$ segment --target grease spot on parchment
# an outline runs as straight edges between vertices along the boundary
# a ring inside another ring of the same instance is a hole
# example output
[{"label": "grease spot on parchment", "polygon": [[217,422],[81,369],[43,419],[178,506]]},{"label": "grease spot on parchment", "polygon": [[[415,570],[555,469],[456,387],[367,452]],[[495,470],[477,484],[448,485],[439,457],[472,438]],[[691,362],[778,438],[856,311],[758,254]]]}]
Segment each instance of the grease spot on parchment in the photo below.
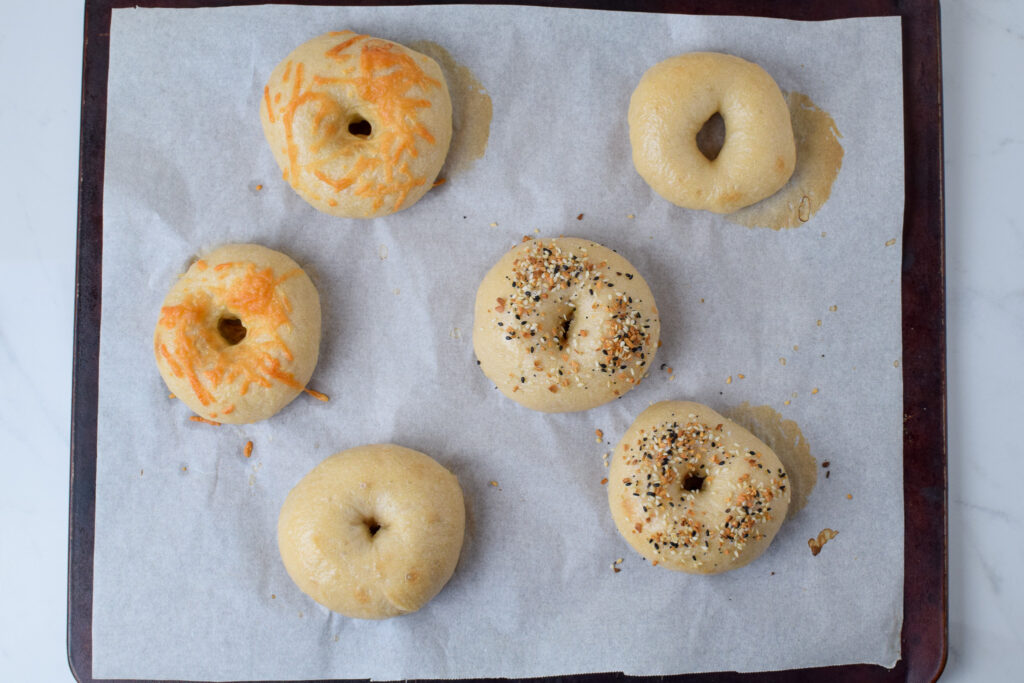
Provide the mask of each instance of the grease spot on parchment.
[{"label": "grease spot on parchment", "polygon": [[450,180],[452,176],[467,170],[479,159],[483,157],[487,146],[493,111],[492,101],[486,89],[467,67],[458,63],[444,47],[431,41],[411,42],[410,47],[434,59],[440,66],[448,84],[453,110],[453,135],[447,158],[439,176]]},{"label": "grease spot on parchment", "polygon": [[810,446],[796,422],[783,419],[781,414],[768,405],[753,406],[746,402],[726,412],[728,417],[750,431],[769,446],[776,454],[787,471],[791,487],[791,499],[788,516],[794,515],[804,507],[817,481],[817,463],[810,451]]},{"label": "grease spot on parchment", "polygon": [[833,184],[841,168],[844,151],[838,139],[842,137],[830,115],[816,105],[809,96],[795,91],[785,95],[790,111],[796,145],[796,165],[793,175],[785,186],[775,194],[757,203],[726,216],[728,221],[749,227],[766,227],[775,230],[797,227],[808,221],[824,204],[830,196]]}]

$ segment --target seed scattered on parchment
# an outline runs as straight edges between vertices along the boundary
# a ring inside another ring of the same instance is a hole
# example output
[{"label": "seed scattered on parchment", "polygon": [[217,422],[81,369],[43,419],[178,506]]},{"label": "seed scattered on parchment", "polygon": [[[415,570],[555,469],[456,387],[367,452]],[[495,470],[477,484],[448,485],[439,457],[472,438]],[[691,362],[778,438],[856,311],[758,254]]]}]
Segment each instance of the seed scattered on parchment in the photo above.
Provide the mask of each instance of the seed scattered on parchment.
[{"label": "seed scattered on parchment", "polygon": [[830,540],[837,536],[838,532],[826,527],[818,535],[816,539],[813,538],[808,540],[808,544],[813,556],[815,556],[819,554],[823,546]]},{"label": "seed scattered on parchment", "polygon": [[849,500],[852,500],[852,494],[848,494],[850,493],[846,494],[846,498]]},{"label": "seed scattered on parchment", "polygon": [[396,295],[400,295],[400,288],[397,288],[393,289],[393,294]]},{"label": "seed scattered on parchment", "polygon": [[611,567],[614,573],[619,573],[621,570],[619,566],[623,563],[624,559],[620,557],[614,561],[611,565]]},{"label": "seed scattered on parchment", "polygon": [[250,439],[245,445],[243,450],[245,458],[250,458],[252,454],[253,450],[253,443]]},{"label": "seed scattered on parchment", "polygon": [[497,488],[499,485],[497,481],[493,480],[492,479],[489,483],[490,486],[493,487]]},{"label": "seed scattered on parchment", "polygon": [[823,231],[821,234],[821,236],[822,238],[826,237],[827,233]]},{"label": "seed scattered on parchment", "polygon": [[261,184],[257,184],[255,187],[256,190],[259,191],[263,189],[263,185]]},{"label": "seed scattered on parchment", "polygon": [[188,467],[187,465],[183,465],[181,468],[181,471],[184,472],[188,472]]},{"label": "seed scattered on parchment", "polygon": [[831,464],[829,460],[826,460],[821,463],[821,466],[826,469],[831,466],[829,465]]},{"label": "seed scattered on parchment", "polygon": [[450,330],[449,336],[455,340],[461,339],[461,328],[455,327]]},{"label": "seed scattered on parchment", "polygon": [[271,594],[271,599],[276,599],[276,594]]},{"label": "seed scattered on parchment", "polygon": [[885,246],[888,247],[895,245],[897,240],[894,238],[885,242]]},{"label": "seed scattered on parchment", "polygon": [[791,404],[791,401],[787,399],[787,400],[784,401],[784,405],[788,405],[787,406]]},{"label": "seed scattered on parchment", "polygon": [[600,485],[605,485],[608,483],[608,479],[607,478],[603,478],[600,483],[602,484]]},{"label": "seed scattered on parchment", "polygon": [[582,220],[584,216],[583,212],[577,215],[577,220]]},{"label": "seed scattered on parchment", "polygon": [[635,219],[635,215],[633,214],[628,214],[627,217],[629,219]]},{"label": "seed scattered on parchment", "polygon": [[491,224],[490,222],[490,227],[498,227],[498,223],[496,222],[492,222]]},{"label": "seed scattered on parchment", "polygon": [[738,374],[737,376],[739,380],[745,379],[745,375],[743,374]]},{"label": "seed scattered on parchment", "polygon": [[816,322],[816,324],[819,328],[820,327],[822,326],[822,322],[819,318]]},{"label": "seed scattered on parchment", "polygon": [[602,442],[604,434],[602,430],[600,429],[595,429],[596,442],[598,443]]},{"label": "seed scattered on parchment", "polygon": [[381,244],[378,248],[378,256],[381,261],[387,260],[389,251],[387,245]]},{"label": "seed scattered on parchment", "polygon": [[726,380],[726,384],[731,384],[733,380],[732,375],[728,376]]},{"label": "seed scattered on parchment", "polygon": [[831,305],[828,310],[831,312],[836,312],[838,307],[836,306],[838,305]]},{"label": "seed scattered on parchment", "polygon": [[819,393],[819,389],[816,387],[812,389],[811,394],[814,395],[818,394]]},{"label": "seed scattered on parchment", "polygon": [[791,395],[792,398],[796,398],[798,397],[798,393],[797,392],[793,392]]},{"label": "seed scattered on parchment", "polygon": [[899,360],[894,360],[893,362],[893,366],[894,368],[898,368],[899,366]]}]

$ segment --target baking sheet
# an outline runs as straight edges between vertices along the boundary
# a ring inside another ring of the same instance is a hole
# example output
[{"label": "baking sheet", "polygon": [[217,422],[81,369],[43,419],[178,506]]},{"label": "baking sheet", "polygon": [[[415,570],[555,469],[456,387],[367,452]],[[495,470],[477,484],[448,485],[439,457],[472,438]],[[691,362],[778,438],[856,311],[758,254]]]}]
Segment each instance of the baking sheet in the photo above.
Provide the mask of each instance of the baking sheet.
[{"label": "baking sheet", "polygon": [[[903,192],[899,19],[881,18],[818,23],[520,8],[250,8],[209,10],[115,10],[112,23],[107,137],[93,637],[94,677],[233,678],[520,676],[615,670],[641,674],[769,669],[862,662],[890,665],[899,657],[903,571],[899,271]],[[334,219],[309,209],[280,179],[254,113],[269,69],[303,39],[343,27],[404,42],[431,40],[444,46],[488,88],[495,109],[487,155],[409,210],[371,223]],[[650,401],[691,397],[723,410],[744,401],[772,405],[800,424],[815,456],[833,466],[805,509],[788,521],[768,553],[748,568],[718,577],[692,577],[648,567],[618,538],[606,509],[601,457]],[[829,203],[803,227],[788,231],[752,230],[671,206],[653,194],[631,168],[624,112],[630,91],[650,63],[695,48],[721,50],[758,61],[788,90],[804,91],[835,118],[847,155]],[[665,338],[656,363],[673,365],[675,381],[659,370],[619,402],[579,415],[536,415],[501,397],[477,370],[471,349],[472,301],[480,277],[505,249],[533,230],[589,237],[619,250],[646,276],[660,305]],[[343,447],[390,440],[428,452],[458,474],[466,494],[470,524],[460,566],[450,585],[420,613],[382,623],[355,622],[327,612],[302,595],[285,575],[273,541],[277,511],[288,489],[318,461]],[[257,241],[288,252],[308,268],[324,300],[325,338],[313,387],[333,396],[327,405],[302,398],[266,424],[212,428],[187,422],[184,406],[169,401],[151,358],[150,336],[164,292],[197,250],[227,241]],[[841,534],[813,558],[805,541],[827,525]],[[249,438],[257,445],[250,461],[241,452]],[[596,427],[610,444],[594,443]],[[618,575],[608,565],[624,556]]]}]

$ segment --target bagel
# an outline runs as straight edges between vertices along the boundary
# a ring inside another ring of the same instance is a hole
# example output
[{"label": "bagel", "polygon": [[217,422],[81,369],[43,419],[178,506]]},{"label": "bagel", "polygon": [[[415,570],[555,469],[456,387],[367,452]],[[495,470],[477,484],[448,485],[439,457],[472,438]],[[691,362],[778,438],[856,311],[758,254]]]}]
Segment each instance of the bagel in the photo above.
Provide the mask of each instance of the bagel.
[{"label": "bagel", "polygon": [[768,548],[787,515],[791,492],[786,471],[773,451],[754,435],[706,406],[691,402],[667,401],[653,405],[639,415],[616,447],[609,470],[608,500],[616,528],[631,546],[654,565],[695,574],[712,574],[742,567],[756,559]]},{"label": "bagel", "polygon": [[455,570],[463,541],[465,518],[463,495],[456,477],[427,455],[394,444],[366,445],[337,453],[321,462],[292,489],[281,508],[278,524],[278,546],[286,571],[301,590],[326,608],[352,618],[382,619],[417,611],[441,591]]},{"label": "bagel", "polygon": [[200,416],[211,421],[240,424],[259,421],[274,415],[304,390],[317,364],[321,329],[321,313],[318,292],[305,272],[289,256],[255,244],[228,244],[215,249],[193,263],[166,295],[154,333],[154,351],[158,368],[170,392]]},{"label": "bagel", "polygon": [[[653,66],[644,74],[631,97],[628,112],[629,133],[634,165],[641,177],[663,198],[681,207],[728,214],[772,195],[785,185],[795,168],[796,150],[788,106],[773,78],[762,67],[735,56],[718,53],[695,52],[672,57]],[[698,147],[698,135],[716,113],[725,121],[725,137],[718,156],[711,161]]]},{"label": "bagel", "polygon": [[300,196],[320,211],[340,217],[365,218],[387,215],[413,205],[431,188],[445,160],[452,135],[452,107],[447,85],[439,65],[429,57],[387,40],[343,31],[325,34],[300,45],[274,69],[264,89],[260,112],[264,133],[283,176]]},{"label": "bagel", "polygon": [[482,371],[506,396],[533,410],[548,412],[580,411],[596,407],[625,394],[642,380],[652,363],[659,342],[660,324],[654,298],[646,282],[625,258],[594,242],[576,238],[526,240],[505,254],[483,279],[476,295],[473,346]]}]

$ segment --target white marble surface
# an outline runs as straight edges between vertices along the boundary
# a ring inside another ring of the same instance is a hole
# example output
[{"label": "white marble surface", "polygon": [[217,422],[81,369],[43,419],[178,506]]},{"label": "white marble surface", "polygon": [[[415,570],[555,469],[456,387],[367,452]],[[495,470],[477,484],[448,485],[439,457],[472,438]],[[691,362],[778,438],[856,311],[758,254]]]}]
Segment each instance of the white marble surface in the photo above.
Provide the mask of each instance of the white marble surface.
[{"label": "white marble surface", "polygon": [[[1015,440],[1024,411],[1024,223],[1017,205],[1024,196],[1024,3],[1015,0],[949,0],[942,3],[946,170],[949,453],[950,651],[944,681],[963,682],[1020,680],[1024,669],[1024,584],[1018,580],[1024,561],[1024,515],[1018,502],[1024,471],[1024,451]],[[5,607],[0,612],[0,681],[70,681],[65,652],[68,470],[78,143],[83,14],[81,0],[52,0],[28,3],[0,1],[0,79],[6,95],[0,109],[0,230],[0,487],[0,582]]]}]

